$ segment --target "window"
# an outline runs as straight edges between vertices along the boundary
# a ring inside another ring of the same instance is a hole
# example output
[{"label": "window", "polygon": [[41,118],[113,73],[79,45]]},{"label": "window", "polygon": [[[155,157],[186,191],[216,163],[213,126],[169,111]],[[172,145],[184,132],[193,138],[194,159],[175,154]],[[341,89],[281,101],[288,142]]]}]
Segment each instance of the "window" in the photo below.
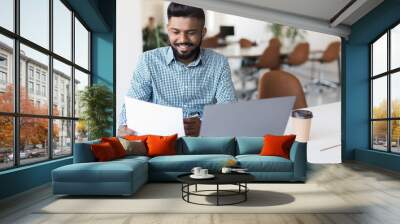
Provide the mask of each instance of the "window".
[{"label": "window", "polygon": [[49,0],[34,0],[36,1],[28,0],[20,0],[20,32],[22,36],[39,45],[47,49],[49,48],[49,13],[44,13],[49,11]]},{"label": "window", "polygon": [[40,84],[36,84],[36,95],[38,95],[39,97],[40,93]]},{"label": "window", "polygon": [[40,81],[40,70],[36,69],[36,80],[39,81]]},{"label": "window", "polygon": [[6,91],[7,79],[7,56],[4,54],[0,52],[0,90],[1,92],[5,92]]},{"label": "window", "polygon": [[394,153],[400,153],[400,68],[400,24],[387,31],[370,45],[371,59],[371,73],[370,77],[371,87],[370,93],[371,97],[371,113],[370,117],[371,127],[371,147],[373,150],[377,150]]},{"label": "window", "polygon": [[7,67],[7,56],[2,54],[0,54],[0,67],[5,68]]},{"label": "window", "polygon": [[[82,86],[88,86],[91,74],[90,67],[90,32],[87,27],[78,17],[66,1],[58,0],[0,0],[0,63],[0,83],[6,83],[8,88],[0,89],[0,170],[15,168],[20,166],[72,155],[75,136],[79,135],[80,139],[87,139],[86,125],[75,126],[79,123],[79,114],[74,106],[79,98],[78,94]],[[18,78],[19,88],[15,88],[14,76]],[[14,107],[19,108],[18,112],[14,111]],[[14,58],[19,58],[19,62],[15,62]],[[15,127],[19,131],[14,133]],[[20,22],[14,25],[14,21]]]},{"label": "window", "polygon": [[[14,111],[14,86],[13,79],[14,73],[11,64],[13,56],[14,46],[13,40],[0,33],[0,92],[0,117],[2,112],[6,112],[11,113]],[[0,151],[3,146],[0,140]],[[2,5],[4,1],[0,1],[0,8]],[[0,22],[2,19],[2,15],[0,15]],[[0,170],[1,168],[1,159],[0,161]],[[1,9],[1,14],[2,14],[3,9]],[[1,140],[1,133],[0,138]]]},{"label": "window", "polygon": [[29,81],[28,84],[28,90],[29,94],[33,94],[34,92],[34,83],[31,81]]},{"label": "window", "polygon": [[46,82],[46,74],[44,73],[42,73],[41,77],[42,77],[41,81],[42,79],[42,82]]},{"label": "window", "polygon": [[14,15],[14,0],[1,0],[0,3],[0,10],[1,8],[0,15],[0,26],[11,31],[15,30],[14,29],[13,19]]},{"label": "window", "polygon": [[29,66],[29,72],[28,70],[29,78],[29,79],[33,80],[34,78],[34,71],[32,70],[34,70],[32,66]]},{"label": "window", "polygon": [[42,96],[46,97],[46,86],[43,86],[42,84]]},{"label": "window", "polygon": [[75,46],[75,58],[76,64],[77,64],[86,69],[89,69],[89,33],[79,20],[75,18],[75,41],[76,39]]},{"label": "window", "polygon": [[0,71],[0,84],[5,85],[7,84],[7,75],[4,71]]}]

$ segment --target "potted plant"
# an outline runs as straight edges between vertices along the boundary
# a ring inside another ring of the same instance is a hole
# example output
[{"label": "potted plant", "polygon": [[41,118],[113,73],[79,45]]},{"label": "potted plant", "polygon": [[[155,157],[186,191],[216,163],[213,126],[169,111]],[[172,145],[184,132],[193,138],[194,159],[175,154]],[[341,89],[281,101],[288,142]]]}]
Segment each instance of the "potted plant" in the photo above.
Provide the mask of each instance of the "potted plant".
[{"label": "potted plant", "polygon": [[278,24],[270,24],[269,23],[268,28],[272,33],[274,38],[278,38],[281,42],[283,47],[287,49],[289,49],[293,48],[294,44],[299,41],[304,40],[306,33],[306,31],[297,29],[297,28],[282,25]]},{"label": "potted plant", "polygon": [[80,122],[79,121],[80,127],[84,124],[87,128],[88,139],[91,140],[111,135],[108,131],[112,126],[113,104],[113,95],[111,91],[105,85],[99,84],[95,84],[87,87],[82,91],[80,93],[80,101],[79,105],[82,110],[81,119],[84,121]]}]

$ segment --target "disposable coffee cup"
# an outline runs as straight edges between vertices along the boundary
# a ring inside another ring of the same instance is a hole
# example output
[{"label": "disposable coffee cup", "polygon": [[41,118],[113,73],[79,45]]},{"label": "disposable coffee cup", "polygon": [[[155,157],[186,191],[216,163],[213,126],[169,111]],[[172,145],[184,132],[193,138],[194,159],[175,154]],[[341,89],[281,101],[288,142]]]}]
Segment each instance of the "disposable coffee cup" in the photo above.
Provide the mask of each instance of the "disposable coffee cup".
[{"label": "disposable coffee cup", "polygon": [[296,141],[301,142],[307,142],[309,139],[311,125],[311,121],[313,117],[313,115],[311,111],[305,110],[295,110],[293,111],[292,112],[292,122],[295,134],[296,134]]}]

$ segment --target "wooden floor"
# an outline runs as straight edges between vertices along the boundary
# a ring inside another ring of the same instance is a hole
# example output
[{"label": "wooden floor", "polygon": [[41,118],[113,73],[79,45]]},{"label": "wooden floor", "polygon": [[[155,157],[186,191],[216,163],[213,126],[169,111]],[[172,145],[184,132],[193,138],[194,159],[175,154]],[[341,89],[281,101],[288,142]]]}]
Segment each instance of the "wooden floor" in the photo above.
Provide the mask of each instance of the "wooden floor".
[{"label": "wooden floor", "polygon": [[[27,223],[31,224],[70,223],[84,223],[127,224],[131,223],[144,224],[155,224],[159,223],[166,224],[215,224],[226,223],[230,224],[277,223],[302,223],[306,224],[321,223],[363,223],[396,224],[400,223],[400,174],[391,172],[357,163],[347,163],[334,165],[314,165],[310,166],[308,182],[316,183],[333,192],[350,203],[354,201],[366,204],[361,213],[351,214],[240,214],[127,214],[36,214],[32,212],[38,208],[53,200],[49,184],[0,202],[0,223]],[[322,203],[317,201],[314,203]]]}]

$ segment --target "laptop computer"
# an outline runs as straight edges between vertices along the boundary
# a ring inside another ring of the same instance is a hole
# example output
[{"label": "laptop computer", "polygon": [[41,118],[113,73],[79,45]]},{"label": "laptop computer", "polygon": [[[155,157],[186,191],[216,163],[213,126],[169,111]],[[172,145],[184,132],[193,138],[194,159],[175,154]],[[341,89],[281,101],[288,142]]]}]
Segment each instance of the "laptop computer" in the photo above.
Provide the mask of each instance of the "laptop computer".
[{"label": "laptop computer", "polygon": [[226,104],[205,105],[200,132],[200,136],[218,137],[229,136],[238,136],[258,137],[263,136],[266,134],[283,135],[292,109],[295,101],[295,96],[291,96],[287,97],[281,97],[273,98]]}]

